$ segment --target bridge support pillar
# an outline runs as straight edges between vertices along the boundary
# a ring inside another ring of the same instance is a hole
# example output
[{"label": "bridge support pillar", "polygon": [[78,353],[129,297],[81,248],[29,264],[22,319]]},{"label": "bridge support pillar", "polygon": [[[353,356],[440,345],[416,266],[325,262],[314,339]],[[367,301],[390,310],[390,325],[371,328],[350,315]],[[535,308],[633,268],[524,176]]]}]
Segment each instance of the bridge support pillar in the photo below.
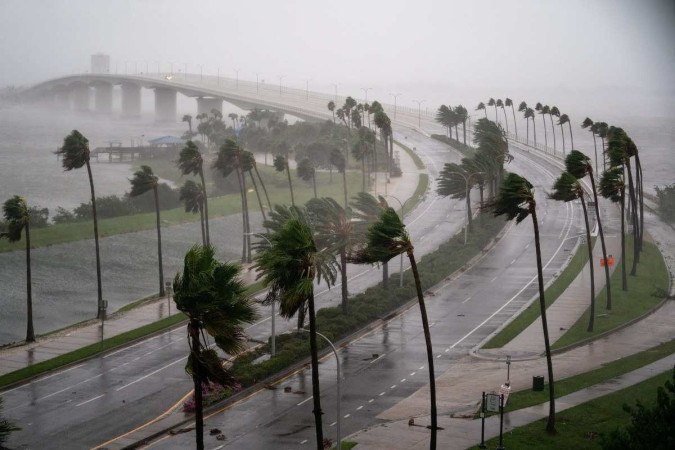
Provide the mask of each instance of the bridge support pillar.
[{"label": "bridge support pillar", "polygon": [[80,84],[73,87],[70,93],[71,98],[74,111],[89,111],[90,103],[90,89],[88,85],[84,84]]},{"label": "bridge support pillar", "polygon": [[141,114],[141,88],[139,85],[126,83],[121,85],[122,113],[123,117],[139,117]]},{"label": "bridge support pillar", "polygon": [[177,91],[169,88],[158,88],[154,88],[155,94],[155,117],[156,121],[167,122],[175,122],[177,115]]},{"label": "bridge support pillar", "polygon": [[198,114],[207,113],[205,114],[210,114],[213,109],[218,110],[222,115],[223,99],[221,98],[199,97],[197,99],[197,110]]},{"label": "bridge support pillar", "polygon": [[113,88],[112,84],[108,83],[97,83],[95,86],[94,97],[95,112],[109,115],[112,111],[112,92]]}]

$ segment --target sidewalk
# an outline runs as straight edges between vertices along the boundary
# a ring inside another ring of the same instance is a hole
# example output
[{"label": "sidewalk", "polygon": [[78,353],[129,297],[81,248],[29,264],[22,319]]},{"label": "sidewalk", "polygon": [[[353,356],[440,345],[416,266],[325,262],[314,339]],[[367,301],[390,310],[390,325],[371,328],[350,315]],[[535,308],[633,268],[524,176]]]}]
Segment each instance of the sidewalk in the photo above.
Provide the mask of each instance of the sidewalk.
[{"label": "sidewalk", "polygon": [[[451,449],[464,449],[478,443],[480,438],[480,422],[462,418],[471,417],[476,410],[483,391],[497,391],[506,378],[506,368],[503,360],[478,359],[471,356],[465,356],[444,373],[437,377],[437,402],[439,426],[445,429],[438,434],[438,448]],[[559,380],[595,369],[607,363],[648,349],[675,338],[675,300],[664,303],[659,310],[640,321],[603,338],[560,354],[553,355],[554,376]],[[428,448],[429,433],[425,428],[408,426],[408,418],[417,417],[416,424],[429,424],[429,386],[425,386],[377,417],[386,423],[352,434],[347,440],[358,442],[358,448],[369,449],[393,449]],[[558,411],[568,408],[650,377],[656,373],[647,366],[634,372],[558,399],[556,403]],[[670,227],[651,214],[645,214],[645,224],[664,257],[671,276],[675,271],[675,236]],[[511,363],[511,380],[512,392],[531,388],[531,381],[533,376],[546,374],[546,360],[542,357]],[[546,404],[508,413],[508,429],[529,423],[547,415]],[[663,371],[672,368],[675,357],[671,356],[663,360]],[[671,283],[670,295],[675,294],[675,287]],[[495,430],[495,425],[486,425],[487,429]],[[567,315],[572,316],[566,309],[560,309]],[[587,303],[583,302],[579,305],[586,309]]]},{"label": "sidewalk", "polygon": [[[173,301],[165,297],[147,303],[122,313],[112,313],[102,328],[100,321],[94,319],[39,338],[33,343],[0,348],[0,376],[56,357],[121,334],[169,317],[169,308],[172,316],[178,313]],[[411,197],[417,188],[419,172],[414,163],[407,153],[401,150],[401,168],[403,173],[402,177],[392,178],[387,187],[388,193],[404,201]],[[244,269],[242,273],[244,282],[248,284],[255,282],[255,272]],[[380,174],[377,190],[382,196],[385,190],[384,183],[384,175]]]}]

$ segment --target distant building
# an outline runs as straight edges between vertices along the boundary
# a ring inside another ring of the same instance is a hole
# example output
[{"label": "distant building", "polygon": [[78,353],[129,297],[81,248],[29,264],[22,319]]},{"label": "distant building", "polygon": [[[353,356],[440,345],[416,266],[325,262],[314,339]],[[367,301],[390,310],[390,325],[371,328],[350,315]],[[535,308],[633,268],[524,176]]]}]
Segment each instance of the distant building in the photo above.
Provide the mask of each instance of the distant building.
[{"label": "distant building", "polygon": [[101,73],[105,74],[110,73],[110,56],[106,54],[98,53],[91,56],[91,73],[98,74],[102,74]]}]

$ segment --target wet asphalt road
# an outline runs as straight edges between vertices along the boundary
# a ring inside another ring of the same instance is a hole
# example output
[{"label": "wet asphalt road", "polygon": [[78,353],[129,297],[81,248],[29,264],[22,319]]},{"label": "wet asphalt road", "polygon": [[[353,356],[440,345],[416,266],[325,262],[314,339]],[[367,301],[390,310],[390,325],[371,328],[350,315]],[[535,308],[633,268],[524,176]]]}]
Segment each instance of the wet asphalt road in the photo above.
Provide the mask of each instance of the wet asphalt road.
[{"label": "wet asphalt road", "polygon": [[[106,441],[157,416],[190,390],[191,384],[183,369],[187,350],[184,330],[180,328],[155,337],[128,348],[87,362],[4,393],[5,415],[22,424],[24,430],[12,435],[9,446],[19,448],[86,448]],[[437,359],[437,374],[441,373],[456,355],[463,353],[519,308],[537,290],[532,277],[536,275],[530,224],[525,223],[511,231],[481,263],[427,299],[435,350],[442,356]],[[416,390],[426,382],[426,357],[418,312],[415,308],[340,351],[346,378],[343,400],[343,415],[350,414],[343,422],[343,435],[376,422],[375,415]],[[311,405],[307,395],[289,394],[278,390],[260,392],[220,416],[208,420],[208,427],[217,426],[229,437],[225,444],[237,448],[295,448],[304,440],[313,441]],[[424,200],[406,219],[418,256],[429,252],[462,226],[464,203],[436,197],[432,188]],[[565,260],[575,240],[565,240],[566,246],[560,247],[561,238],[577,234],[578,207],[549,203],[544,199],[543,189],[539,189],[544,262],[551,260],[545,274],[549,278]],[[429,168],[433,180],[444,162],[453,158],[441,144],[408,132],[407,145],[416,146]],[[335,418],[335,362],[325,358],[321,368],[324,416],[328,437]],[[509,169],[526,174],[535,185],[550,186],[552,179],[544,162],[533,163],[517,157]],[[379,281],[382,273],[376,268],[350,267],[350,293],[358,292]],[[302,371],[283,382],[298,391],[311,392],[309,371]],[[320,287],[317,299],[320,307],[339,303],[339,289]],[[269,335],[269,315],[247,330],[252,338],[263,340]],[[159,443],[159,447],[190,448],[193,442],[190,433]],[[291,329],[295,325],[277,318],[277,330]],[[393,260],[389,270],[396,272],[398,264]],[[224,444],[212,438],[212,448]],[[376,361],[371,361],[373,352],[382,356]],[[234,215],[231,227],[240,223]],[[234,256],[238,250],[237,245],[232,243]]]}]

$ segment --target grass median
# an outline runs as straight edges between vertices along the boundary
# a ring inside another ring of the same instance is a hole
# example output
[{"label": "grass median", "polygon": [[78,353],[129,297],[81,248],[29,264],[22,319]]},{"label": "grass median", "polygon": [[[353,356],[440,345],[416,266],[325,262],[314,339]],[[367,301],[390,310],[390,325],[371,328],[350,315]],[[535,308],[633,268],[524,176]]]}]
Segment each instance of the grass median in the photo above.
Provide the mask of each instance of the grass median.
[{"label": "grass median", "polygon": [[[586,244],[580,244],[574,255],[569,263],[562,272],[545,291],[546,308],[553,304],[578,275],[579,275],[588,261],[588,253]],[[487,349],[494,348],[501,348],[513,339],[540,317],[541,313],[539,302],[537,298],[517,316],[505,327],[485,344],[483,348]]]},{"label": "grass median", "polygon": [[400,142],[395,140],[394,143],[403,149],[413,160],[417,168],[417,169],[422,170],[426,167],[420,157],[407,146]]}]

